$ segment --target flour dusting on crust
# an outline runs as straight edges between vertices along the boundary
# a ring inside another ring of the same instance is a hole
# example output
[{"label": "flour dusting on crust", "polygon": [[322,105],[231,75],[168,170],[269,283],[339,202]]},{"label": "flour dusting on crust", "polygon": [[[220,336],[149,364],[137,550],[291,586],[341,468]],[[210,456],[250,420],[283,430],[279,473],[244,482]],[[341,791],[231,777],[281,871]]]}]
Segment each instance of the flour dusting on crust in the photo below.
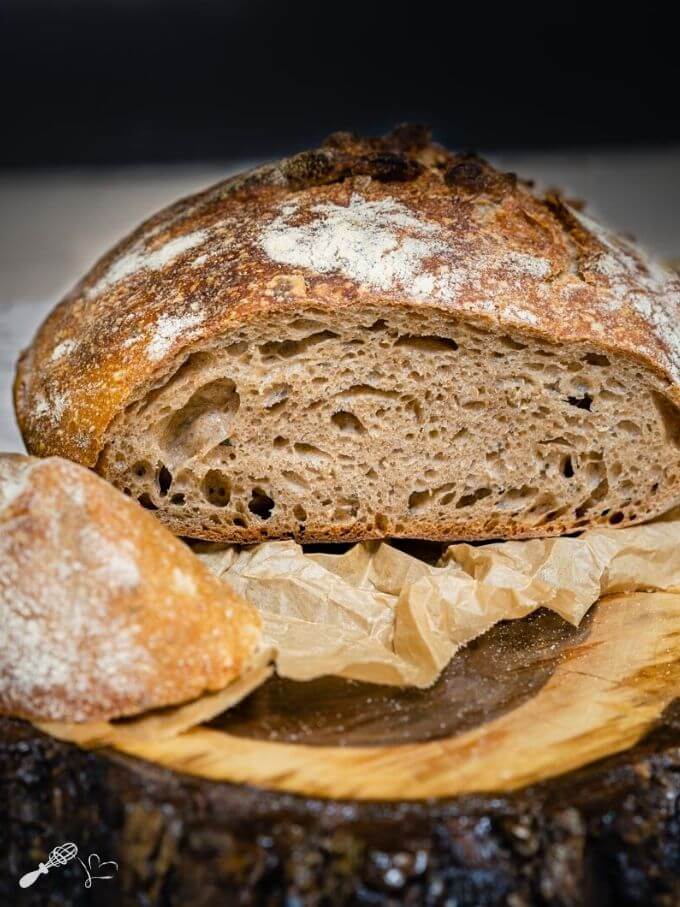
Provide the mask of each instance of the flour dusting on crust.
[{"label": "flour dusting on crust", "polygon": [[265,253],[276,262],[307,268],[324,273],[335,272],[355,281],[384,290],[412,281],[423,269],[425,260],[441,249],[440,230],[437,225],[420,220],[405,206],[390,199],[369,202],[357,194],[353,194],[348,205],[320,204],[310,208],[316,219],[297,225],[290,222],[298,209],[297,203],[287,203],[282,206],[280,214],[263,232],[260,242]]},{"label": "flour dusting on crust", "polygon": [[98,295],[118,282],[143,270],[160,270],[191,249],[204,243],[209,236],[206,230],[197,230],[185,235],[178,236],[156,249],[150,251],[142,246],[136,245],[125,254],[113,261],[108,270],[87,293],[90,297]]},{"label": "flour dusting on crust", "polygon": [[17,456],[8,456],[0,458],[0,511],[9,505],[22,491],[25,487],[32,467],[31,461]]},{"label": "flour dusting on crust", "polygon": [[0,712],[38,720],[103,720],[189,700],[209,689],[220,689],[236,677],[259,643],[259,621],[254,611],[208,573],[184,544],[177,540],[143,509],[88,470],[56,457],[40,460],[14,455],[0,455]]},{"label": "flour dusting on crust", "polygon": [[[109,702],[141,696],[144,671],[153,669],[150,654],[137,640],[138,628],[133,617],[110,607],[120,595],[139,584],[140,572],[127,539],[117,539],[88,521],[77,467],[69,463],[59,470],[61,507],[47,495],[45,516],[39,516],[27,480],[46,468],[41,462],[27,460],[19,466],[0,460],[0,609],[2,637],[0,648],[0,706],[7,695],[27,710],[36,707],[56,719],[83,720],[87,715],[72,704],[74,700],[87,705],[93,691],[92,665],[96,666],[97,695]],[[2,510],[25,491],[27,496],[18,509],[3,517]]]},{"label": "flour dusting on crust", "polygon": [[54,423],[59,423],[63,416],[68,404],[68,395],[64,393],[60,393],[55,389],[54,389],[38,396],[35,407],[35,416],[39,418],[45,418]]},{"label": "flour dusting on crust", "polygon": [[605,250],[597,258],[593,270],[607,280],[610,293],[610,306],[614,311],[628,304],[652,326],[655,333],[666,349],[669,370],[673,373],[675,380],[680,382],[680,292],[677,286],[677,276],[649,255],[580,212],[573,212],[585,228],[601,243]]},{"label": "flour dusting on crust", "polygon": [[[464,257],[454,238],[438,224],[420,218],[407,206],[389,198],[371,201],[354,192],[346,206],[329,203],[315,205],[308,209],[300,222],[295,222],[301,208],[297,202],[287,202],[281,205],[279,215],[261,232],[259,246],[272,261],[324,273],[336,273],[367,287],[387,291],[398,288],[415,298],[436,297],[453,300],[463,286],[478,286],[482,275],[495,265],[502,273],[501,280],[517,276],[540,279],[550,274],[551,266],[546,259],[517,251],[510,251],[495,263],[481,252]],[[459,266],[434,266],[434,258],[462,259]],[[531,316],[520,320],[531,321]]]},{"label": "flour dusting on crust", "polygon": [[65,339],[56,345],[51,357],[51,361],[55,362],[71,354],[78,346],[77,341],[70,339]]},{"label": "flour dusting on crust", "polygon": [[203,322],[205,315],[200,312],[190,312],[183,315],[165,315],[160,317],[154,325],[152,337],[147,347],[147,357],[153,361],[160,361],[166,354],[181,337],[184,341],[190,335],[191,331]]}]

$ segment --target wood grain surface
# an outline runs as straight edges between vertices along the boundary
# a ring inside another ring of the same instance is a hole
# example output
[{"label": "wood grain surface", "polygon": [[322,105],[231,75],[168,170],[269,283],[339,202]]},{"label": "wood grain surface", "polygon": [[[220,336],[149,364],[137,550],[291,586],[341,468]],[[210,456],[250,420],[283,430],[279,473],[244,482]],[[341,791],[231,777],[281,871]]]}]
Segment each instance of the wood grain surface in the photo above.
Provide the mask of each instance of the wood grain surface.
[{"label": "wood grain surface", "polygon": [[[412,694],[390,694],[376,687],[377,713],[370,703],[368,728],[362,725],[365,700],[373,698],[362,683],[348,686],[342,706],[325,726],[332,709],[318,699],[314,685],[301,684],[295,702],[282,711],[280,693],[263,691],[259,701],[209,727],[200,726],[174,738],[149,741],[113,740],[118,751],[185,773],[313,797],[394,800],[446,797],[485,792],[504,793],[572,771],[632,746],[652,728],[680,690],[680,593],[639,593],[601,599],[587,623],[577,632],[566,628],[549,643],[550,627],[540,628],[541,616],[534,620],[536,643],[518,646],[520,635],[496,630],[476,647],[458,654],[443,678],[415,707],[419,740],[414,741],[410,717],[406,739],[392,720],[396,702],[408,702]],[[297,731],[290,732],[290,711],[297,712]]]},{"label": "wood grain surface", "polygon": [[578,627],[573,627],[554,612],[543,609],[523,619],[502,622],[461,649],[434,685],[426,689],[409,688],[363,683],[336,677],[323,677],[303,683],[274,677],[234,708],[224,712],[210,723],[211,727],[233,735],[255,739],[323,746],[393,745],[446,739],[487,722],[517,707],[539,692],[572,647],[587,640],[595,608]]}]

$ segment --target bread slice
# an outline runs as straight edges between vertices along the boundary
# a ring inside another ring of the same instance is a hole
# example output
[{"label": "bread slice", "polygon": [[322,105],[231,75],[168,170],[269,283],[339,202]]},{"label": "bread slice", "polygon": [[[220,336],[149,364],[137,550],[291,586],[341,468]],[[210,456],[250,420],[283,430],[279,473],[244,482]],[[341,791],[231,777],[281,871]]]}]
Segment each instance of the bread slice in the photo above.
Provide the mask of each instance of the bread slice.
[{"label": "bread slice", "polygon": [[680,501],[680,282],[677,275],[554,196],[544,197],[478,159],[448,154],[417,131],[401,129],[382,140],[363,141],[337,134],[323,148],[226,182],[153,218],[101,262],[49,318],[20,362],[15,391],[18,417],[29,449],[40,454],[57,452],[89,465],[150,509],[177,534],[243,543],[287,536],[309,541],[352,540],[387,536],[458,539],[552,535],[603,524],[624,526],[657,515]]},{"label": "bread slice", "polygon": [[114,718],[190,700],[205,692],[223,689],[246,669],[260,642],[260,620],[256,611],[210,573],[188,547],[175,538],[153,518],[87,469],[56,458],[41,460],[0,453],[0,712],[34,720],[76,722]]}]

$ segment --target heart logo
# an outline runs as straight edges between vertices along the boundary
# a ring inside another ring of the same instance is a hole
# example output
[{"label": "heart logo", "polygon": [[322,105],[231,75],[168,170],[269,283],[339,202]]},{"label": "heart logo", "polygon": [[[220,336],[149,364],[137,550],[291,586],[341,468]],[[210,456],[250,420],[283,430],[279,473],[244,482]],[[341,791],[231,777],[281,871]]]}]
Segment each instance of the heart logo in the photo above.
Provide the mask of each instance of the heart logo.
[{"label": "heart logo", "polygon": [[88,858],[88,867],[91,877],[104,880],[113,878],[113,874],[100,874],[115,872],[118,870],[118,864],[114,861],[101,861],[100,856],[96,853],[91,853]]}]

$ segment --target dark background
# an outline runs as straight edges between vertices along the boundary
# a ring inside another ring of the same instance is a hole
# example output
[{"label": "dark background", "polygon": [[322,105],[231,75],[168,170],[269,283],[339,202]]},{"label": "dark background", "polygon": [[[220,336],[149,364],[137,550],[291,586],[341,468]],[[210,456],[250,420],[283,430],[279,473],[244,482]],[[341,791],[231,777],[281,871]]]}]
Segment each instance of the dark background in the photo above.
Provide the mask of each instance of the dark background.
[{"label": "dark background", "polygon": [[204,160],[268,156],[311,145],[339,127],[376,133],[403,119],[429,122],[439,139],[454,146],[483,150],[658,145],[680,141],[677,93],[680,85],[680,57],[675,30],[656,9],[620,6],[606,17],[587,7],[544,4],[541,11],[480,3],[388,3],[278,2],[257,0],[0,0],[0,57],[4,133],[0,145],[0,167]]}]

